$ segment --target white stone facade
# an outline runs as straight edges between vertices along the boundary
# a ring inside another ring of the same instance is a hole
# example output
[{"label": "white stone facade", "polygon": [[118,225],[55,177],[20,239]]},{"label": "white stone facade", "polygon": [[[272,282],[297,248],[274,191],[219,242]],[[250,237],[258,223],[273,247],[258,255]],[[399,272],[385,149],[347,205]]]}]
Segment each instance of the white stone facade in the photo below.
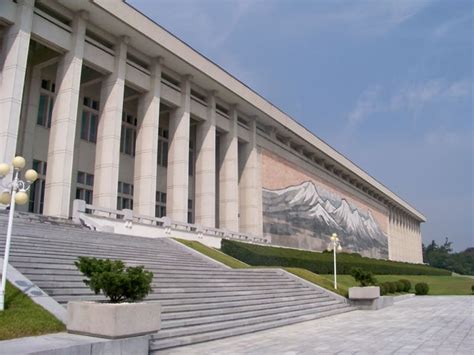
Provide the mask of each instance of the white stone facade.
[{"label": "white stone facade", "polygon": [[[77,198],[104,208],[132,209],[138,215],[161,217],[165,215],[173,220],[258,235],[263,233],[261,148],[284,153],[286,159],[311,166],[347,188],[390,211],[389,242],[389,258],[397,260],[421,262],[421,236],[419,226],[425,219],[422,214],[246,86],[121,0],[6,0],[0,2],[0,101],[2,117],[0,121],[0,160],[9,162],[17,153],[25,156],[30,167],[37,169],[40,177],[31,194],[28,211],[66,218],[70,217],[73,200]],[[414,242],[419,248],[405,247]]]}]

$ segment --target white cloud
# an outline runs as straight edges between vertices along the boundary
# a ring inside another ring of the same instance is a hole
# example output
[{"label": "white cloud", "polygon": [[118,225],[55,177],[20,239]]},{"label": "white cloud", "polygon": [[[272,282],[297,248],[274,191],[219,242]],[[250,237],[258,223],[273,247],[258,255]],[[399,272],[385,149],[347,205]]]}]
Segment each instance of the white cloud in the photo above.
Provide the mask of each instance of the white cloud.
[{"label": "white cloud", "polygon": [[381,88],[378,84],[374,86],[370,87],[362,93],[356,103],[354,109],[350,112],[348,117],[349,125],[353,126],[358,124],[365,120],[369,116],[373,113],[381,110],[381,107],[379,105]]},{"label": "white cloud", "polygon": [[444,100],[453,100],[466,97],[472,95],[472,84],[468,79],[464,79],[452,82],[448,82],[442,79],[434,79],[423,82],[404,86],[392,95],[385,93],[381,86],[377,85],[368,87],[359,97],[355,103],[354,107],[348,115],[347,126],[352,128],[370,118],[370,116],[376,113],[404,111],[415,112],[427,104]]},{"label": "white cloud", "polygon": [[384,1],[354,1],[350,2],[344,1],[319,2],[318,11],[312,12],[302,12],[288,13],[281,23],[279,27],[287,33],[300,36],[302,33],[313,32],[319,32],[327,30],[332,31],[340,31],[348,34],[367,35],[381,35],[400,25],[414,17],[426,7],[430,2],[427,0],[386,0]]},{"label": "white cloud", "polygon": [[468,13],[462,16],[454,18],[451,19],[443,23],[434,29],[433,33],[435,37],[439,38],[444,36],[460,25],[465,22],[471,21],[472,23],[472,14]]}]

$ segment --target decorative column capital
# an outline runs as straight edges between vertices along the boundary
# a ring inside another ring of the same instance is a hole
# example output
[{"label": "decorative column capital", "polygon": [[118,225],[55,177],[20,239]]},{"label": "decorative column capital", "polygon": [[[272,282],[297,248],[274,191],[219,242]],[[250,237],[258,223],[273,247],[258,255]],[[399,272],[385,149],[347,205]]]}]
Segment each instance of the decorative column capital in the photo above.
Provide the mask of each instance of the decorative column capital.
[{"label": "decorative column capital", "polygon": [[193,77],[191,74],[186,74],[182,75],[183,82],[184,81],[192,81]]},{"label": "decorative column capital", "polygon": [[120,37],[120,42],[126,45],[128,45],[130,42],[130,37],[125,35],[121,36]]},{"label": "decorative column capital", "polygon": [[88,21],[89,19],[89,12],[85,10],[80,10],[77,14],[78,18],[83,19],[81,20]]},{"label": "decorative column capital", "polygon": [[161,56],[157,56],[153,58],[152,59],[151,61],[152,63],[153,64],[163,65],[164,61],[164,58]]}]

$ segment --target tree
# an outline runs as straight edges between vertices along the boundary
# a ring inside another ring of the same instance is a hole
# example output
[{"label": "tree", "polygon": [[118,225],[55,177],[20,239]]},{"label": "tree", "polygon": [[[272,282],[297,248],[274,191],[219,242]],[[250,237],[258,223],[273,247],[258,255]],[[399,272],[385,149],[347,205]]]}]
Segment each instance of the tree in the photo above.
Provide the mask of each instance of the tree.
[{"label": "tree", "polygon": [[454,253],[452,244],[447,237],[443,244],[439,245],[433,240],[428,246],[423,245],[423,258],[424,262],[432,266],[446,269],[461,274],[467,274],[474,275],[474,248],[467,248],[464,252]]}]

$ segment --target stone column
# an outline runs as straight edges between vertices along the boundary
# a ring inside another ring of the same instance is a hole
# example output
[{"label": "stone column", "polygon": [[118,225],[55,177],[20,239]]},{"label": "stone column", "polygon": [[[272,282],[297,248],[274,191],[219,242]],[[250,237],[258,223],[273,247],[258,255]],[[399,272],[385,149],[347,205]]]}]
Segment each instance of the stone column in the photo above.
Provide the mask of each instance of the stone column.
[{"label": "stone column", "polygon": [[236,232],[239,232],[239,186],[238,147],[238,119],[236,107],[232,106],[229,116],[230,126],[229,132],[220,136],[219,169],[219,228],[226,229]]},{"label": "stone column", "polygon": [[83,57],[86,23],[86,14],[82,11],[74,18],[72,26],[72,43],[71,50],[62,56],[58,65],[56,80],[57,92],[53,109],[52,116],[48,150],[48,167],[46,177],[44,215],[68,218],[70,208],[74,147],[78,109],[80,85]]},{"label": "stone column", "polygon": [[197,154],[196,161],[195,190],[195,223],[207,227],[215,227],[216,219],[216,125],[216,105],[215,92],[212,92],[208,97],[207,121],[202,122],[197,126],[196,139],[196,150]]},{"label": "stone column", "polygon": [[120,151],[120,142],[122,119],[126,62],[126,58],[128,38],[124,37],[115,45],[115,63],[114,72],[108,75],[102,84],[100,99],[100,114],[98,126],[95,163],[94,177],[93,204],[104,208],[116,209],[117,205],[117,190],[119,175]]},{"label": "stone column", "polygon": [[238,157],[241,163],[241,169],[239,187],[240,232],[247,233],[257,235],[262,235],[263,231],[262,218],[262,192],[260,170],[260,160],[256,140],[256,121],[254,117],[249,123],[250,127],[250,141],[242,146],[242,156]]},{"label": "stone column", "polygon": [[134,202],[133,207],[135,213],[153,217],[155,216],[157,168],[158,139],[160,106],[161,70],[162,58],[156,58],[152,61],[150,84],[150,90],[139,99],[138,117],[139,115],[139,126],[137,132],[136,148],[134,170]]},{"label": "stone column", "polygon": [[2,116],[0,120],[0,162],[5,162],[10,164],[15,155],[16,151],[19,124],[26,71],[32,24],[34,0],[19,0],[17,3],[15,23],[6,29],[3,40],[2,51],[0,61],[1,73],[0,84],[0,112]]},{"label": "stone column", "polygon": [[186,76],[182,78],[181,87],[181,101],[180,106],[173,113],[170,118],[169,129],[169,146],[167,175],[167,215],[172,221],[187,222],[189,183],[189,152],[190,130],[190,76]]},{"label": "stone column", "polygon": [[41,67],[38,65],[33,67],[31,72],[28,96],[28,100],[26,108],[23,136],[20,141],[20,135],[19,140],[19,150],[26,161],[28,167],[32,167],[33,155],[33,146],[37,115],[38,114],[41,84]]}]

